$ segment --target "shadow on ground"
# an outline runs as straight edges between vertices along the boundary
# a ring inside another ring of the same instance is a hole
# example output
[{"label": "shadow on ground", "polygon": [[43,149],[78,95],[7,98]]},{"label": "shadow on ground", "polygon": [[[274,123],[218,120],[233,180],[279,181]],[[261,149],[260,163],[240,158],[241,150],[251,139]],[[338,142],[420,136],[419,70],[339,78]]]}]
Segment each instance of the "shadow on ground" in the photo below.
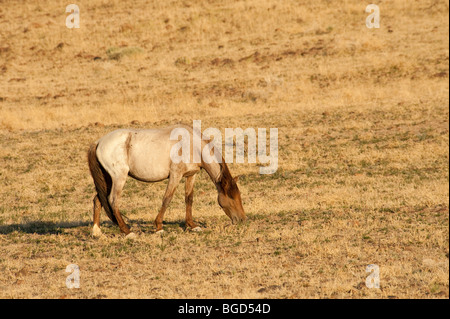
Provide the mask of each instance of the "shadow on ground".
[{"label": "shadow on ground", "polygon": [[[132,229],[130,230],[134,231],[138,230],[145,233],[154,233],[156,230],[156,228],[153,221],[144,220],[140,219],[131,219],[126,222]],[[187,226],[184,220],[179,220],[175,221],[163,221],[163,229],[167,231],[168,230],[180,230],[185,231],[187,230]],[[199,227],[206,228],[206,222],[196,220],[195,222]],[[112,225],[113,228],[116,225]]]},{"label": "shadow on ground", "polygon": [[79,227],[86,226],[90,225],[90,222],[79,221],[71,222],[56,222],[34,221],[21,224],[0,225],[0,234],[9,234],[13,232],[19,232],[31,234],[39,234],[43,235],[48,234],[59,234],[64,233],[64,229],[74,228]]},{"label": "shadow on ground", "polygon": [[[6,235],[15,232],[44,235],[59,234],[63,234],[68,229],[74,229],[80,227],[92,226],[92,222],[88,221],[57,222],[35,221],[31,221],[26,223],[18,224],[0,225],[0,234]],[[132,228],[132,232],[137,230],[144,232],[152,233],[156,230],[153,221],[137,220],[128,220],[127,223]],[[180,228],[185,230],[186,226],[184,221],[164,221],[163,224],[165,229],[167,230]],[[118,226],[113,224],[109,221],[101,222],[101,229],[111,232],[115,231],[119,232]],[[196,223],[201,227],[205,227],[205,223],[201,222]]]}]

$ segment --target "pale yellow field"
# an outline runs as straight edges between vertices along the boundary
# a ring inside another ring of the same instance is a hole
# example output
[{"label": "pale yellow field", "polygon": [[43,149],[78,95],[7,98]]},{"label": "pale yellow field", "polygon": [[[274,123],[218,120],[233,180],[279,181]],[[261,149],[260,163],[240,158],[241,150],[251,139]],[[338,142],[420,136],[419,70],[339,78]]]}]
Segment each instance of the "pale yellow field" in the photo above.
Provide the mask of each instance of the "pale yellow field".
[{"label": "pale yellow field", "polygon": [[[59,1],[0,1],[0,298],[449,298],[449,77],[449,1],[380,1],[380,29],[367,29],[365,3],[354,1],[269,1],[76,1],[80,8],[80,29],[69,29],[65,26],[67,2]],[[242,174],[239,185],[249,221],[234,227],[217,204],[215,187],[203,171],[195,185],[194,218],[205,230],[199,234],[184,228],[184,185],[180,185],[165,217],[165,235],[157,235],[153,224],[167,183],[148,184],[129,179],[123,192],[122,211],[138,239],[129,242],[102,214],[103,239],[91,238],[93,185],[87,165],[86,154],[89,144],[113,129],[127,127],[160,127],[180,122],[191,124],[193,120],[202,120],[202,128],[279,128],[279,170],[273,175],[259,175],[259,164],[229,164],[233,175]],[[65,266],[75,263],[81,268],[81,288],[67,289]],[[379,265],[381,289],[365,287],[368,264]]]}]

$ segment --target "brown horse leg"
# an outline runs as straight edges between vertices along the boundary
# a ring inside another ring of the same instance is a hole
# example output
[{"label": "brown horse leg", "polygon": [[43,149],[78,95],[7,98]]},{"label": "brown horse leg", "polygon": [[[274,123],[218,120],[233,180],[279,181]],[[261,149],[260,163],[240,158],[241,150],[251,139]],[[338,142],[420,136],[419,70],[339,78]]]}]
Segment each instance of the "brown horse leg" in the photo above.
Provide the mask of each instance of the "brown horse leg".
[{"label": "brown horse leg", "polygon": [[113,180],[112,187],[109,200],[110,203],[113,211],[113,213],[116,218],[119,227],[121,232],[127,235],[131,232],[128,226],[123,220],[119,210],[118,207],[119,200],[122,192],[122,190],[126,180],[126,176],[123,178],[121,178],[117,180]]},{"label": "brown horse leg", "polygon": [[156,232],[158,232],[162,231],[163,226],[162,225],[164,214],[172,198],[176,188],[180,181],[182,176],[177,174],[171,174],[169,177],[169,181],[163,198],[163,202],[159,212],[155,220]]},{"label": "brown horse leg", "polygon": [[98,197],[98,195],[96,195],[93,200],[93,231],[92,235],[95,237],[99,237],[101,235],[100,224],[100,215],[102,206],[100,201]]},{"label": "brown horse leg", "polygon": [[201,229],[193,222],[192,213],[192,209],[194,189],[195,175],[190,176],[186,177],[185,188],[185,193],[186,215],[186,225],[192,229]]}]

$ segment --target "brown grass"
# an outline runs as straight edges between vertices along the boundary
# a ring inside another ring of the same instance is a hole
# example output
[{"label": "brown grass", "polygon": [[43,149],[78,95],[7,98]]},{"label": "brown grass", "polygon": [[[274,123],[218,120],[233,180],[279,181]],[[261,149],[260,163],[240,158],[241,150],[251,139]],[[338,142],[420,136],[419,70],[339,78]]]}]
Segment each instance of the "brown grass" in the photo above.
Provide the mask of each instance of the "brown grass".
[{"label": "brown grass", "polygon": [[[325,1],[253,1],[182,1],[168,2],[78,1],[81,13],[81,29],[66,29],[65,1],[0,1],[0,298],[449,298],[449,152],[449,86],[448,1],[392,1],[380,4],[381,29],[366,29],[364,5],[359,1],[346,1],[338,7]],[[202,173],[195,186],[194,217],[205,229],[203,233],[184,231],[184,192],[180,186],[166,215],[165,236],[154,235],[154,221],[166,183],[147,185],[130,179],[125,186],[122,208],[129,224],[139,235],[135,241],[126,241],[102,214],[105,237],[96,241],[90,235],[94,187],[86,164],[86,150],[91,142],[117,127],[156,127],[202,119],[202,127],[279,128],[279,169],[274,175],[260,176],[256,164],[230,165],[233,175],[242,174],[240,186],[249,221],[241,226],[232,226],[217,204],[215,190],[206,173]],[[66,289],[66,265],[76,263],[81,269],[81,289]],[[370,289],[365,286],[367,264],[380,266],[381,289]]]}]

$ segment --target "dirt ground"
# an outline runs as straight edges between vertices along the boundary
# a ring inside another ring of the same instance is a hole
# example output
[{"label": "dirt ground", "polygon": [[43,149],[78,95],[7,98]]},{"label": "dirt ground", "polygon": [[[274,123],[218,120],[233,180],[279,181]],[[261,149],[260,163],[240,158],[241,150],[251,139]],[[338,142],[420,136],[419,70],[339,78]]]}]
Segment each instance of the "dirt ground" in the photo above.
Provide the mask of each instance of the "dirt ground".
[{"label": "dirt ground", "polygon": [[[80,28],[66,28],[65,1],[0,1],[0,298],[449,298],[449,14],[449,1],[380,1],[380,28],[367,29],[365,4],[355,0],[331,5],[329,1],[117,1],[75,1],[80,9]],[[193,120],[202,120],[202,130],[212,126],[224,132],[225,128],[278,128],[278,169],[275,174],[259,175],[260,163],[228,164],[233,175],[241,175],[239,183],[248,222],[233,226],[217,203],[217,189],[203,170],[195,185],[194,218],[205,230],[197,234],[184,226],[184,185],[180,185],[166,214],[163,235],[155,234],[154,219],[159,209],[167,182],[147,184],[128,178],[121,205],[126,221],[138,237],[128,241],[102,213],[103,238],[91,237],[94,187],[85,156],[90,143],[116,128],[142,128],[161,127],[181,122],[191,125]],[[68,289],[66,267],[73,263],[80,267],[80,288]],[[366,287],[367,265],[379,266],[380,289]]]}]

